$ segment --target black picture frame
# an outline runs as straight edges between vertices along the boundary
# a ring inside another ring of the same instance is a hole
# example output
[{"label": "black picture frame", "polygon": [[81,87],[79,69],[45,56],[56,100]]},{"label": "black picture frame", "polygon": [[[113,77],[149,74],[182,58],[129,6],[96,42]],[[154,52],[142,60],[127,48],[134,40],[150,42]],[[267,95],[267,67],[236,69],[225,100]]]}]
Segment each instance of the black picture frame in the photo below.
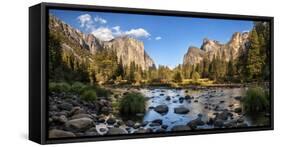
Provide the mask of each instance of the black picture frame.
[{"label": "black picture frame", "polygon": [[[238,132],[254,131],[269,130],[273,130],[274,126],[274,68],[274,61],[273,57],[274,47],[274,17],[240,15],[226,14],[208,13],[164,10],[144,9],[127,8],[119,7],[111,7],[69,4],[47,3],[40,3],[29,8],[29,139],[35,142],[42,144],[64,143],[75,142],[95,141],[127,139],[160,137],[188,135],[207,134]],[[174,132],[164,133],[142,134],[119,135],[113,136],[84,137],[78,138],[48,139],[47,131],[48,125],[47,121],[48,111],[47,91],[48,83],[48,51],[47,47],[48,31],[48,9],[58,9],[71,10],[90,11],[111,12],[141,14],[153,15],[172,16],[190,17],[211,18],[222,19],[241,20],[252,20],[267,21],[270,23],[271,57],[271,63],[270,67],[271,75],[270,96],[271,100],[270,103],[271,109],[270,126],[256,127],[236,128],[226,129],[228,128],[220,129],[196,130],[188,132]]]}]

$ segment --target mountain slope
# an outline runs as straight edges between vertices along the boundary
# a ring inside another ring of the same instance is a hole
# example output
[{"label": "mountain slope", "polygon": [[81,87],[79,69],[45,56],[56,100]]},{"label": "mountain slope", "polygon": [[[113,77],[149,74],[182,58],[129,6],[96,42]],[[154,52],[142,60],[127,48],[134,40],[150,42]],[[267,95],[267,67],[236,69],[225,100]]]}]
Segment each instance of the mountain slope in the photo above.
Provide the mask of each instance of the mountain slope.
[{"label": "mountain slope", "polygon": [[60,20],[54,16],[50,14],[49,21],[49,28],[50,32],[61,36],[64,40],[63,39],[62,45],[63,51],[71,52],[77,60],[93,60],[91,59],[97,51],[106,50],[113,50],[116,54],[118,61],[122,60],[123,66],[129,66],[133,62],[138,65],[144,70],[146,70],[150,67],[154,66],[154,62],[146,52],[145,53],[143,42],[133,38],[127,37],[129,36],[118,37],[112,40],[108,41],[102,41],[97,38],[91,34],[85,34],[78,30],[73,28],[69,25]]},{"label": "mountain slope", "polygon": [[184,55],[183,64],[195,64],[199,63],[204,59],[202,58],[207,58],[210,60],[212,60],[214,56],[224,58],[225,61],[229,61],[233,56],[233,60],[237,58],[239,54],[239,50],[242,49],[242,51],[245,51],[247,46],[249,33],[247,32],[241,33],[237,32],[232,35],[232,36],[229,42],[225,44],[222,44],[217,41],[214,40],[204,39],[201,48],[191,47],[190,46],[186,54]]}]

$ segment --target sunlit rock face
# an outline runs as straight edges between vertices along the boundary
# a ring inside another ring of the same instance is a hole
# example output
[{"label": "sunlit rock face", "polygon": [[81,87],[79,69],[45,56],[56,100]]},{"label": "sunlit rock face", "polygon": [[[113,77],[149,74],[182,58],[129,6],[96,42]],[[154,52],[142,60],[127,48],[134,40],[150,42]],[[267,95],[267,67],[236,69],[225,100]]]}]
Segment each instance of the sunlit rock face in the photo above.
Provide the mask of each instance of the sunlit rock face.
[{"label": "sunlit rock face", "polygon": [[193,47],[189,47],[188,52],[184,55],[184,59],[183,64],[194,64],[198,63],[203,60],[203,58],[205,54],[205,52],[199,48]]},{"label": "sunlit rock face", "polygon": [[247,48],[247,45],[249,41],[248,38],[249,38],[249,34],[248,32],[238,33],[240,32],[235,32],[227,43],[223,44],[215,40],[212,40],[205,38],[202,43],[201,48],[191,47],[189,47],[187,53],[184,55],[183,64],[195,64],[200,63],[203,59],[204,57],[207,58],[212,61],[214,56],[223,58],[227,61],[229,61],[232,56],[234,60],[238,57],[239,53],[243,53]]},{"label": "sunlit rock face", "polygon": [[127,36],[122,36],[124,37],[118,37],[110,41],[106,42],[104,42],[104,47],[114,49],[116,53],[119,60],[122,60],[123,65],[129,65],[133,62],[138,65],[144,70],[146,70],[150,67],[154,65],[154,62],[150,57],[145,51],[143,42],[142,42],[138,40]]}]

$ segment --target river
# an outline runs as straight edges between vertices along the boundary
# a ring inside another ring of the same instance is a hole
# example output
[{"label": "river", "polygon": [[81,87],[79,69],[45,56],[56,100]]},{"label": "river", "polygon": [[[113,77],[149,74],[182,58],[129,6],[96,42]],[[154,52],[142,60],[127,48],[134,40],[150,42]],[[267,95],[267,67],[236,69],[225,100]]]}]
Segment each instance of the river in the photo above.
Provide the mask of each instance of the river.
[{"label": "river", "polygon": [[[141,122],[149,122],[145,127],[155,130],[159,129],[161,126],[149,125],[155,120],[162,120],[162,124],[167,126],[167,131],[170,131],[174,126],[179,125],[185,125],[196,118],[200,117],[203,122],[208,122],[210,118],[214,118],[217,113],[221,113],[227,109],[231,114],[231,116],[223,122],[226,123],[243,118],[243,124],[247,126],[265,125],[261,123],[267,122],[263,116],[264,115],[258,115],[258,118],[250,116],[244,115],[243,110],[239,113],[234,112],[236,108],[241,108],[242,106],[240,100],[236,98],[242,96],[247,88],[243,87],[244,88],[217,88],[197,90],[187,89],[189,90],[179,89],[153,88],[144,88],[139,90],[144,96],[148,98],[146,108],[146,112],[142,118]],[[160,105],[166,105],[168,108],[168,112],[161,114],[155,111],[155,107]],[[177,114],[174,109],[180,107],[188,108],[189,112],[185,114]],[[214,128],[213,124],[204,123],[206,124],[196,127],[204,129]],[[187,95],[191,97],[189,100],[185,98]]]}]

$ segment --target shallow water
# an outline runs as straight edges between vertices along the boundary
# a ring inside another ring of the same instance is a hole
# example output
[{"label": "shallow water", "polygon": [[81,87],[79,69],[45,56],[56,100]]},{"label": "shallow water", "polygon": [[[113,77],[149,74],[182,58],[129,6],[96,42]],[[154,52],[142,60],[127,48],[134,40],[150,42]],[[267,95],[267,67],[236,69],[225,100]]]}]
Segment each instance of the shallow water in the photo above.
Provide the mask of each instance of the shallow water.
[{"label": "shallow water", "polygon": [[[178,125],[185,125],[192,120],[196,119],[198,117],[198,113],[202,115],[202,121],[207,122],[211,118],[215,117],[214,113],[223,111],[224,109],[228,109],[231,111],[238,107],[241,107],[240,101],[235,99],[234,97],[243,95],[246,89],[247,88],[219,88],[204,90],[188,90],[186,93],[186,90],[168,89],[162,89],[141,89],[140,92],[150,99],[147,102],[147,110],[143,118],[143,122],[144,121],[150,122],[156,119],[162,119],[164,125],[168,126],[167,130],[170,130],[173,126]],[[152,109],[149,109],[149,107],[155,107],[159,105],[163,105],[163,104],[168,106],[169,110],[167,114],[162,115],[158,113]],[[177,107],[184,107],[189,108],[190,112],[186,114],[175,114],[173,109]],[[182,97],[186,97],[184,96],[189,95],[195,98],[190,100],[184,100],[181,104],[178,98]],[[250,126],[255,125],[251,118],[245,117],[245,122]],[[214,126],[205,124],[204,126],[200,126],[199,128],[205,128],[203,129],[211,128]],[[233,112],[233,118],[236,119],[241,116]],[[160,126],[154,127],[150,127],[148,123],[147,127],[151,128],[155,130],[160,128]],[[166,100],[167,95],[171,97],[171,100]],[[229,105],[234,105],[230,108]],[[199,102],[194,102],[196,100]],[[226,121],[231,121],[230,119]],[[217,109],[214,108],[217,107]]]}]

